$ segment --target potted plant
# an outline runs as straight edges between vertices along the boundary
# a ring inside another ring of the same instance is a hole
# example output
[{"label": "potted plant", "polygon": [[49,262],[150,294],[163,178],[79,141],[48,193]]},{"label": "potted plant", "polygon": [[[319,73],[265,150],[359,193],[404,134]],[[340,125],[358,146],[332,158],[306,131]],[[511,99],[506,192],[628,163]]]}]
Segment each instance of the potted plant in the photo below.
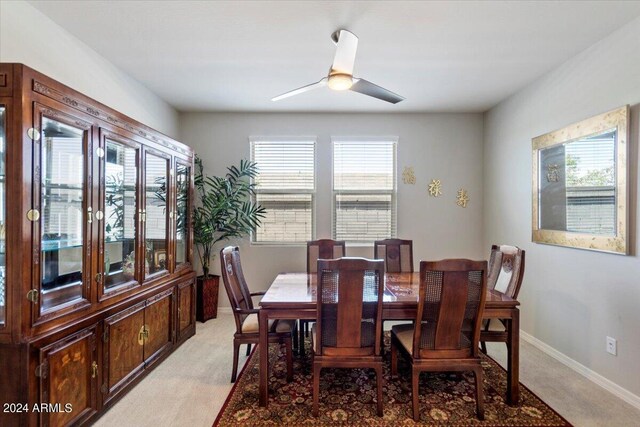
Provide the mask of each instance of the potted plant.
[{"label": "potted plant", "polygon": [[262,219],[265,215],[265,209],[260,205],[252,201],[251,197],[254,193],[255,185],[251,181],[257,174],[257,168],[256,163],[242,159],[238,167],[234,166],[229,167],[225,176],[205,176],[201,159],[196,155],[195,163],[194,184],[198,201],[193,214],[194,241],[203,271],[203,276],[198,276],[196,318],[203,322],[217,316],[217,302],[219,283],[219,276],[211,274],[210,264],[215,257],[214,249],[218,243],[234,238],[242,238],[259,226]]}]

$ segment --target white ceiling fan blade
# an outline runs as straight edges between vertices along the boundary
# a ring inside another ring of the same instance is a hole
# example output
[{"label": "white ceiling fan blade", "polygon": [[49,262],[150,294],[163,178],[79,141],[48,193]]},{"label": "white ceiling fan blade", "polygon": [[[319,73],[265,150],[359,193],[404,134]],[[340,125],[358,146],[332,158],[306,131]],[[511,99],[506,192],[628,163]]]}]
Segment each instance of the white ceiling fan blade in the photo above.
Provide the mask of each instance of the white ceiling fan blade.
[{"label": "white ceiling fan blade", "polygon": [[[358,38],[352,33],[346,30],[339,30],[337,33],[337,47],[331,71],[333,73],[338,73],[352,75],[353,73],[354,65],[358,42]],[[336,35],[334,34],[333,38],[335,39]]]},{"label": "white ceiling fan blade", "polygon": [[301,87],[285,93],[277,96],[271,99],[272,101],[276,101],[293,96],[322,87],[326,85],[327,77],[320,79],[320,81]]},{"label": "white ceiling fan blade", "polygon": [[350,89],[350,90],[389,102],[395,104],[405,99],[405,98],[395,93],[381,87],[364,79],[355,79],[354,77],[354,82]]}]

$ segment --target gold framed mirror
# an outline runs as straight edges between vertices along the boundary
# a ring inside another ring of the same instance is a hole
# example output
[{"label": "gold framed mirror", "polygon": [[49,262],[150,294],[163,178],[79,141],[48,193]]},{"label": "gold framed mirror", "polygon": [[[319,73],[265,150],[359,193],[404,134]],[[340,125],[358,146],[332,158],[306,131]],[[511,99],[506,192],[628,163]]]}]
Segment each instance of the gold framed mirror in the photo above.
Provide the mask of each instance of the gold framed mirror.
[{"label": "gold framed mirror", "polygon": [[532,139],[533,158],[532,227],[532,242],[622,254],[628,254],[628,187],[627,183],[628,163],[629,107],[625,106]]}]

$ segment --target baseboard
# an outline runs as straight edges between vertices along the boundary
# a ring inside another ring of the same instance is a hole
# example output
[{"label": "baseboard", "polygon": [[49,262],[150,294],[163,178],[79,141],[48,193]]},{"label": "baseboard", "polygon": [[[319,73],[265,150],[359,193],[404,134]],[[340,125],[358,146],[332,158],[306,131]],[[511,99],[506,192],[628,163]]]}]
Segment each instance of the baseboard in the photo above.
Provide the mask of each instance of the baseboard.
[{"label": "baseboard", "polygon": [[640,396],[636,395],[599,374],[569,357],[535,337],[520,329],[520,337],[525,341],[557,360],[581,375],[595,383],[624,401],[640,410]]}]

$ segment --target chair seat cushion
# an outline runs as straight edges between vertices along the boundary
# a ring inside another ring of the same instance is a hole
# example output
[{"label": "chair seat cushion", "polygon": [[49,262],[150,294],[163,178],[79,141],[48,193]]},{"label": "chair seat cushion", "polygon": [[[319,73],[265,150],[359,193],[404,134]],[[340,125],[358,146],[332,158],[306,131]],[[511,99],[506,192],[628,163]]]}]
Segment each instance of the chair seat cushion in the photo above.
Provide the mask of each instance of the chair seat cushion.
[{"label": "chair seat cushion", "polygon": [[499,332],[503,332],[507,330],[506,329],[503,323],[498,319],[493,318],[491,319],[487,319],[483,321],[483,330],[485,330],[486,324],[486,322],[489,322],[489,331]]},{"label": "chair seat cushion", "polygon": [[[396,325],[392,327],[392,335],[395,335],[400,343],[410,355],[412,355],[413,345],[414,326],[411,324],[403,324],[401,325]],[[421,342],[420,347],[423,349],[435,349],[435,323],[426,322],[422,324],[421,333]],[[460,342],[461,348],[468,348],[471,346],[471,342],[464,332],[460,336],[461,341]]]},{"label": "chair seat cushion", "polygon": [[[294,327],[295,320],[285,320],[269,319],[269,332],[284,333],[291,332]],[[259,333],[258,315],[254,313],[247,316],[244,320],[242,327],[242,333]]]}]

